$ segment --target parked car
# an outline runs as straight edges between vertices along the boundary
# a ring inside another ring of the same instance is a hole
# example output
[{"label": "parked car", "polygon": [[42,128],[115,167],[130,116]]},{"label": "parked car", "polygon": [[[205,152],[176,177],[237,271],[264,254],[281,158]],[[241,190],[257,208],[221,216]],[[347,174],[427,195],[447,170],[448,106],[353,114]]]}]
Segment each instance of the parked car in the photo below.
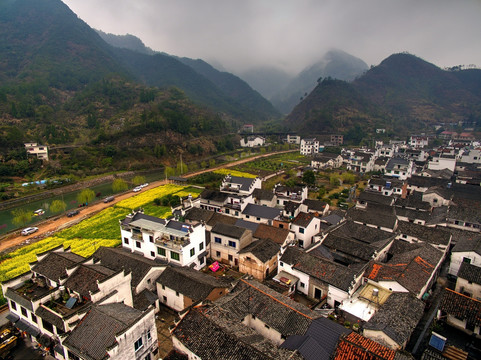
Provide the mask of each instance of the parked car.
[{"label": "parked car", "polygon": [[68,212],[67,213],[67,217],[72,217],[79,214],[81,212],[77,209],[73,209],[75,210],[72,210]]},{"label": "parked car", "polygon": [[139,187],[143,188],[148,186],[149,184],[150,183],[145,183],[139,186]]},{"label": "parked car", "polygon": [[114,196],[108,196],[110,197],[106,197],[104,200],[104,203],[112,202],[115,198]]},{"label": "parked car", "polygon": [[138,192],[142,190],[142,187],[138,186],[139,187],[135,187],[133,190],[133,192]]},{"label": "parked car", "polygon": [[23,229],[21,233],[21,234],[25,236],[35,233],[35,232],[39,230],[38,229],[37,227],[30,227]]}]

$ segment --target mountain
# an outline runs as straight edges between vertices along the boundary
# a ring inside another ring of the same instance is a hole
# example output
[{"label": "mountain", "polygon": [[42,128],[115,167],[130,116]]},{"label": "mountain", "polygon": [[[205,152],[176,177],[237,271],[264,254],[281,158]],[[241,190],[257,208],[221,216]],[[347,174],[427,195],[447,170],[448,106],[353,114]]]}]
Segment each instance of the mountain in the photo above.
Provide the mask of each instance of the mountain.
[{"label": "mountain", "polygon": [[156,52],[145,46],[141,40],[132,35],[118,35],[108,34],[98,31],[99,35],[109,44],[122,50],[114,50],[117,54],[118,60],[147,85],[163,87],[174,86],[181,88],[192,99],[227,113],[236,118],[255,123],[280,117],[279,112],[265,99],[245,82],[231,73],[219,71],[203,60],[172,56],[166,53]]},{"label": "mountain", "polygon": [[321,60],[310,66],[302,71],[294,78],[280,91],[271,97],[271,101],[275,107],[283,113],[289,113],[299,101],[313,90],[317,84],[318,79],[328,77],[341,80],[350,81],[360,75],[368,69],[367,64],[362,60],[340,50],[331,50],[324,55]]},{"label": "mountain", "polygon": [[367,134],[373,133],[376,128],[385,128],[390,132],[399,135],[426,129],[429,125],[441,123],[456,123],[461,120],[472,119],[481,119],[481,70],[475,69],[452,71],[443,70],[413,55],[403,53],[392,55],[350,83],[338,80],[323,79],[310,94],[294,108],[284,122],[287,127],[307,134],[336,132],[345,133],[354,128],[361,129]]},{"label": "mountain", "polygon": [[283,88],[292,80],[293,76],[282,70],[272,67],[264,66],[250,69],[238,74],[240,78],[244,79],[249,85],[267,99],[271,99],[279,90]]},{"label": "mountain", "polygon": [[130,34],[122,35],[117,35],[109,33],[106,33],[100,30],[95,30],[103,40],[109,44],[115,47],[129,49],[141,53],[149,55],[155,54],[155,51],[145,45],[142,40],[135,36]]}]

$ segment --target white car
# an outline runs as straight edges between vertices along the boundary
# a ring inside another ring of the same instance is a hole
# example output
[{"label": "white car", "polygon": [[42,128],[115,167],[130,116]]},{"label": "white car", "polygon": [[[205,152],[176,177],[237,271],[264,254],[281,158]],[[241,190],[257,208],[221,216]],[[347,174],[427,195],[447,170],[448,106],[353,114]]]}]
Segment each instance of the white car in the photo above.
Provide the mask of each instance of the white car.
[{"label": "white car", "polygon": [[149,184],[150,183],[145,183],[139,186],[143,188],[148,186]]},{"label": "white car", "polygon": [[133,192],[138,192],[142,190],[142,187],[138,186],[139,187],[135,187],[133,190]]},{"label": "white car", "polygon": [[36,227],[30,227],[23,229],[21,233],[22,235],[26,236],[36,232],[37,230],[38,232],[38,228]]}]

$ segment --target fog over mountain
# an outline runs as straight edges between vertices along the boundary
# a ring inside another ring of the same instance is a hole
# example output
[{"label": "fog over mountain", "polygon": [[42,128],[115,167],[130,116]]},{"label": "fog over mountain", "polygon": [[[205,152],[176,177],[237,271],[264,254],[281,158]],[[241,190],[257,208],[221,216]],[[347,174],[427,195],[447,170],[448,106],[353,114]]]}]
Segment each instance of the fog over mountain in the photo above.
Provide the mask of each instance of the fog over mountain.
[{"label": "fog over mountain", "polygon": [[481,28],[481,2],[477,0],[464,0],[460,2],[445,0],[364,0],[325,0],[321,1],[303,0],[296,1],[284,0],[177,0],[141,0],[137,1],[117,0],[63,0],[75,13],[92,27],[113,34],[131,34],[137,36],[152,50],[195,59],[200,58],[212,64],[221,63],[226,71],[238,74],[253,68],[273,67],[294,75],[316,62],[330,49],[337,48],[361,59],[369,65],[376,65],[391,54],[406,51],[416,55],[442,68],[463,64],[474,64],[481,66],[480,38]]}]

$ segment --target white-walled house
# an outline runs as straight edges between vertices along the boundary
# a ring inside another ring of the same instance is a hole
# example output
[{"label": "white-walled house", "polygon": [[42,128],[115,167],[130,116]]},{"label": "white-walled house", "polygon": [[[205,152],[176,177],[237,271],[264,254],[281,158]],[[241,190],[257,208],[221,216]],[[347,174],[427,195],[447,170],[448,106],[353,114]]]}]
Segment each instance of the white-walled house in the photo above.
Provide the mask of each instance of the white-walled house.
[{"label": "white-walled house", "polygon": [[243,147],[254,147],[266,145],[265,144],[266,141],[265,138],[258,136],[249,136],[246,138],[242,138],[240,141],[240,146]]},{"label": "white-walled house", "polygon": [[78,325],[62,342],[63,358],[68,359],[83,359],[88,360],[99,359],[99,353],[105,358],[116,360],[130,359],[135,360],[156,359],[158,352],[157,329],[155,323],[154,309],[150,308],[143,312],[120,303],[96,305],[89,311]]},{"label": "white-walled house", "polygon": [[226,175],[222,182],[221,187],[220,185],[220,190],[224,192],[234,193],[246,196],[252,194],[255,189],[261,189],[262,185],[262,181],[259,177],[253,178],[242,177],[229,175]]},{"label": "white-walled house", "polygon": [[411,176],[413,171],[413,162],[409,160],[404,159],[395,157],[390,159],[386,165],[385,170],[385,175],[400,179],[401,180],[405,180]]},{"label": "white-walled house", "polygon": [[313,138],[309,138],[307,139],[302,139],[300,145],[300,153],[303,155],[313,155],[319,153],[320,145],[319,141],[317,139]]},{"label": "white-walled house", "polygon": [[419,136],[413,135],[415,136],[411,136],[409,141],[409,145],[414,148],[422,148],[428,146],[429,140],[430,139],[426,136]]},{"label": "white-walled house", "polygon": [[36,156],[37,159],[44,160],[48,161],[49,159],[48,151],[48,147],[44,145],[40,145],[32,142],[33,143],[25,143],[24,145],[28,155],[32,155]]},{"label": "white-walled house", "polygon": [[453,172],[455,171],[456,165],[456,159],[455,155],[451,155],[437,154],[439,155],[433,157],[428,163],[428,169],[435,170],[440,170],[447,169]]},{"label": "white-walled house", "polygon": [[320,226],[321,222],[319,218],[310,213],[300,212],[296,217],[291,224],[291,231],[294,232],[297,243],[300,248],[309,248],[314,241],[314,236],[320,232]]},{"label": "white-walled house", "polygon": [[159,259],[182,266],[191,266],[197,269],[203,268],[206,264],[206,257],[207,253],[206,246],[205,225],[201,223],[193,225],[173,220],[166,221],[166,220],[143,214],[142,212],[135,212],[128,215],[125,219],[120,221],[120,226],[122,242],[122,246],[133,252],[139,252],[149,259]]},{"label": "white-walled house", "polygon": [[452,250],[450,264],[449,268],[448,273],[456,277],[463,262],[476,266],[481,267],[481,236],[470,239],[462,239],[458,241]]}]

